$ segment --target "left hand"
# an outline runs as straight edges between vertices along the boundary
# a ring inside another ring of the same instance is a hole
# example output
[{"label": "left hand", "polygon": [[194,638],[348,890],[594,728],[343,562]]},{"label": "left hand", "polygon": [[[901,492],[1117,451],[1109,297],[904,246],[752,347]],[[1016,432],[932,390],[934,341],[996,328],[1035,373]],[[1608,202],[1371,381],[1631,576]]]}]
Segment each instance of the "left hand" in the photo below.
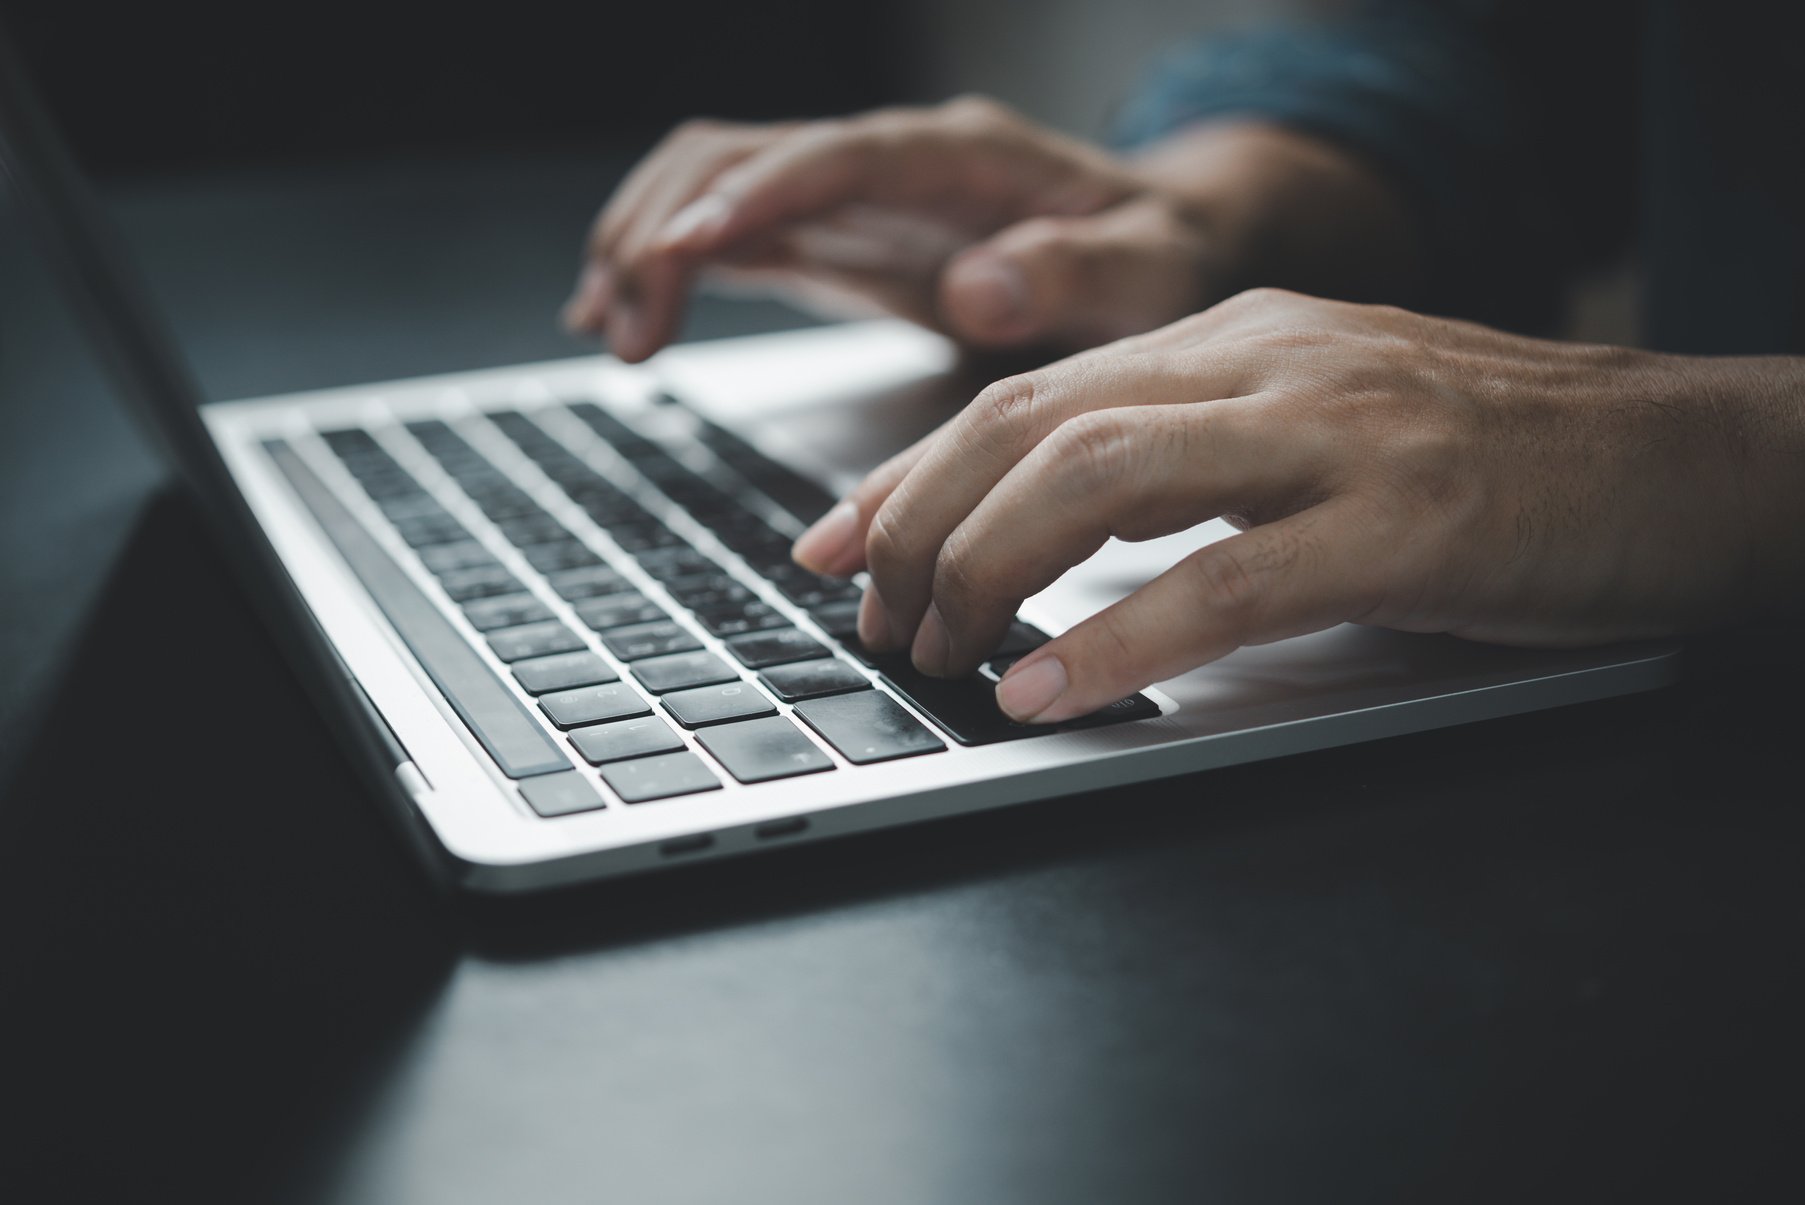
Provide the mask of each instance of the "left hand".
[{"label": "left hand", "polygon": [[992,385],[943,429],[880,468],[797,544],[796,559],[819,572],[872,574],[860,617],[860,638],[877,650],[908,648],[924,673],[968,675],[998,642],[1018,606],[1113,537],[1144,541],[1224,515],[1244,531],[1205,548],[1017,663],[998,686],[999,705],[1016,719],[1058,723],[1233,651],[1349,621],[1515,644],[1564,645],[1666,634],[1739,619],[1800,599],[1805,578],[1805,488],[1799,472],[1805,372],[1797,359],[1707,360],[1536,340],[1407,312],[1256,289],[1179,322]]}]

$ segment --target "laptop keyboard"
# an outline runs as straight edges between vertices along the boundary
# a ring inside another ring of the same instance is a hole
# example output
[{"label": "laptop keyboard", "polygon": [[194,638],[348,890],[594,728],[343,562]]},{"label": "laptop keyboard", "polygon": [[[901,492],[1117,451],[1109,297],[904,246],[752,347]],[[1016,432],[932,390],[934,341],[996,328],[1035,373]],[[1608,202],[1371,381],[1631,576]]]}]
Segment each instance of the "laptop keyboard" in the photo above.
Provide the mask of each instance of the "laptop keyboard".
[{"label": "laptop keyboard", "polygon": [[[537,814],[557,816],[720,789],[719,770],[746,785],[843,770],[803,728],[853,767],[946,751],[938,730],[963,746],[1031,738],[1056,729],[1010,722],[994,705],[994,680],[1012,661],[1048,640],[1038,629],[1018,620],[981,676],[952,682],[915,673],[905,654],[874,657],[855,636],[860,586],[798,568],[788,554],[797,534],[837,501],[823,487],[764,455],[731,432],[698,417],[687,457],[591,402],[540,410],[548,421],[583,423],[632,473],[598,468],[524,412],[499,410],[482,416],[609,539],[612,550],[575,532],[536,499],[532,476],[492,458],[445,421],[415,421],[403,427],[494,529],[473,533],[371,431],[354,427],[323,432],[321,437],[443,591],[442,603],[419,589],[288,443],[265,445],[434,681]],[[683,511],[734,555],[718,559],[660,519],[660,497]],[[1137,694],[1069,727],[1158,716],[1153,702]],[[451,603],[520,689],[511,691],[442,611]],[[498,535],[525,566],[509,566],[491,543]],[[594,771],[575,771],[560,742]],[[579,625],[559,616],[550,600],[562,600]],[[924,725],[897,697],[933,721]]]}]

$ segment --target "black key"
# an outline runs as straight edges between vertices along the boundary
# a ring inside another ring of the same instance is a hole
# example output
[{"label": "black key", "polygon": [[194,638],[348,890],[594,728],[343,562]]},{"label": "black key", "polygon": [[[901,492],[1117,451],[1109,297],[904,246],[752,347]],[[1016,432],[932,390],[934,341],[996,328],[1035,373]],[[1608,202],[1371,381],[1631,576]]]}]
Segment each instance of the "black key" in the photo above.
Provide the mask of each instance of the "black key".
[{"label": "black key", "polygon": [[498,657],[506,663],[556,653],[575,651],[585,647],[582,639],[560,622],[550,621],[495,631],[488,634],[488,643]]},{"label": "black key", "polygon": [[572,538],[568,529],[549,514],[541,512],[502,520],[496,524],[503,536],[516,546],[525,547],[568,540]]},{"label": "black key", "polygon": [[829,657],[822,659],[771,667],[760,674],[760,681],[783,702],[788,702],[870,688],[870,682],[864,675],[838,659]]},{"label": "black key", "polygon": [[434,546],[418,550],[419,557],[429,570],[436,574],[445,574],[458,571],[498,566],[498,562],[483,545],[474,541],[462,541],[454,543]]},{"label": "black key", "polygon": [[860,607],[859,598],[825,603],[809,609],[810,617],[827,633],[837,639],[857,635],[857,617]]},{"label": "black key", "polygon": [[632,674],[646,690],[656,694],[740,680],[737,671],[711,652],[697,651],[647,659],[632,665]]},{"label": "black key", "polygon": [[780,715],[709,728],[698,734],[698,742],[738,780],[747,784],[831,770],[834,763],[787,720]]},{"label": "black key", "polygon": [[685,546],[650,551],[640,554],[637,558],[638,562],[650,576],[661,582],[671,581],[694,574],[711,571],[719,571],[720,566],[706,556],[692,548]]},{"label": "black key", "polygon": [[631,589],[630,583],[616,571],[604,565],[592,565],[579,568],[555,572],[547,575],[547,580],[558,594],[568,601],[573,601],[618,593]]},{"label": "black key", "polygon": [[993,655],[1000,657],[1020,656],[1047,643],[1050,637],[1039,629],[1022,621],[1017,620],[1013,622]]},{"label": "black key", "polygon": [[423,515],[410,518],[392,519],[394,527],[406,543],[417,549],[435,545],[470,540],[470,534],[464,526],[448,514],[435,515]]},{"label": "black key", "polygon": [[636,592],[625,592],[578,602],[573,606],[577,613],[588,626],[599,632],[636,624],[669,619],[668,613]]},{"label": "black key", "polygon": [[628,719],[572,730],[568,736],[569,741],[586,760],[596,765],[685,749],[683,739],[662,720],[653,715],[641,718]]},{"label": "black key", "polygon": [[860,765],[945,750],[945,744],[889,696],[879,691],[870,690],[803,701],[796,705],[794,712],[848,760]]},{"label": "black key", "polygon": [[788,626],[789,620],[765,603],[753,601],[740,604],[698,612],[697,618],[708,633],[721,639],[750,632]]},{"label": "black key", "polygon": [[605,684],[617,681],[620,675],[601,658],[592,652],[582,651],[547,656],[513,663],[510,667],[514,677],[529,694],[537,695],[584,686]]},{"label": "black key", "polygon": [[720,788],[720,781],[693,752],[684,751],[611,763],[600,768],[602,777],[624,802],[633,804]]},{"label": "black key", "polygon": [[857,585],[847,580],[816,574],[790,564],[773,572],[769,576],[782,594],[793,603],[806,609],[815,609],[832,602],[849,601],[856,603],[862,592]]},{"label": "black key", "polygon": [[539,600],[528,594],[521,593],[479,599],[464,604],[463,611],[468,620],[477,630],[483,632],[553,619],[553,615]]},{"label": "black key", "polygon": [[551,573],[581,567],[601,564],[601,558],[581,543],[573,539],[540,545],[522,550],[522,554],[532,567],[542,573]]},{"label": "black key", "polygon": [[728,639],[726,643],[730,652],[748,668],[759,669],[778,664],[829,656],[829,650],[809,635],[795,628],[783,628],[750,633]]},{"label": "black key", "polygon": [[1022,725],[1008,718],[995,704],[995,682],[982,676],[959,679],[931,678],[916,671],[905,656],[885,659],[881,664],[884,680],[961,744],[971,746],[1048,734],[1055,730],[1051,725]]},{"label": "black key", "polygon": [[1115,702],[1089,715],[1063,722],[1061,727],[1074,728],[1085,728],[1102,726],[1115,723],[1154,718],[1161,714],[1158,704],[1138,693]]},{"label": "black key", "polygon": [[521,583],[502,566],[495,564],[476,568],[450,571],[439,576],[440,585],[454,602],[464,603],[475,599],[520,592],[522,588]]},{"label": "black key", "polygon": [[541,710],[559,727],[564,729],[605,721],[649,714],[651,709],[646,700],[626,684],[618,682],[547,694],[538,699]]},{"label": "black key", "polygon": [[526,801],[539,816],[548,818],[604,808],[604,803],[600,795],[584,776],[573,770],[528,779],[520,784],[520,792]]},{"label": "black key", "polygon": [[662,524],[653,519],[639,523],[612,525],[608,527],[608,534],[623,551],[633,554],[680,545],[683,541]]},{"label": "black key", "polygon": [[264,447],[314,515],[425,672],[503,773],[514,779],[568,769],[568,758],[515,695],[494,673],[464,636],[285,442],[269,440]]},{"label": "black key", "polygon": [[603,642],[614,655],[624,661],[634,661],[663,654],[693,650],[701,647],[700,643],[685,629],[671,621],[663,621],[612,630],[602,636]]},{"label": "black key", "polygon": [[743,681],[729,683],[666,694],[661,700],[662,705],[683,727],[692,728],[752,717],[775,714],[776,708],[757,688]]},{"label": "black key", "polygon": [[705,573],[672,580],[664,583],[665,589],[679,602],[693,610],[707,610],[750,601],[755,597],[749,589],[723,573]]}]

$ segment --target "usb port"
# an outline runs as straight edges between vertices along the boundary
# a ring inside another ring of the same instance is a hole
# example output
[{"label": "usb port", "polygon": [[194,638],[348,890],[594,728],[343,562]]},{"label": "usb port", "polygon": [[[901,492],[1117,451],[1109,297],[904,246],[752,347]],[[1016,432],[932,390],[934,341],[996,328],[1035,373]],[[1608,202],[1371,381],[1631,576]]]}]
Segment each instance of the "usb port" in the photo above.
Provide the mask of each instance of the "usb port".
[{"label": "usb port", "polygon": [[713,834],[701,833],[667,840],[660,845],[661,854],[668,857],[695,853],[709,848],[714,842]]},{"label": "usb port", "polygon": [[757,826],[754,831],[758,839],[771,839],[795,835],[806,830],[809,824],[807,817],[792,817],[763,823]]}]

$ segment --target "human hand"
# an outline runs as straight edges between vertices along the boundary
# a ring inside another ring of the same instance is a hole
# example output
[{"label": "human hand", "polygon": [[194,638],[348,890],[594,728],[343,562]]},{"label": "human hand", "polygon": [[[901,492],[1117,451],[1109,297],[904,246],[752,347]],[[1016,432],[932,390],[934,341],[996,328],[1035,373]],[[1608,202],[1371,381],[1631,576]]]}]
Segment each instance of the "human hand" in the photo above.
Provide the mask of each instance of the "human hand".
[{"label": "human hand", "polygon": [[693,281],[703,269],[754,277],[815,299],[852,300],[904,317],[978,347],[1043,344],[1084,347],[1157,327],[1214,300],[1212,258],[1217,252],[1194,206],[1100,150],[1039,127],[991,101],[967,97],[934,108],[885,110],[845,119],[773,125],[690,122],[672,134],[630,174],[595,220],[579,285],[563,316],[572,330],[605,335],[622,359],[642,361],[672,339]]},{"label": "human hand", "polygon": [[1524,645],[1567,645],[1667,634],[1750,617],[1805,597],[1803,367],[1799,359],[1709,360],[1535,340],[1403,311],[1257,289],[1182,321],[992,385],[941,430],[880,468],[797,543],[796,560],[822,573],[871,572],[859,619],[860,638],[876,651],[910,648],[917,668],[934,675],[970,674],[997,643],[1018,606],[1113,537],[1143,541],[1226,516],[1243,532],[1194,552],[1150,583],[1019,661],[998,684],[998,704],[1016,720],[1058,723],[1233,651],[1348,621]]}]

